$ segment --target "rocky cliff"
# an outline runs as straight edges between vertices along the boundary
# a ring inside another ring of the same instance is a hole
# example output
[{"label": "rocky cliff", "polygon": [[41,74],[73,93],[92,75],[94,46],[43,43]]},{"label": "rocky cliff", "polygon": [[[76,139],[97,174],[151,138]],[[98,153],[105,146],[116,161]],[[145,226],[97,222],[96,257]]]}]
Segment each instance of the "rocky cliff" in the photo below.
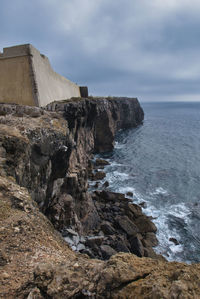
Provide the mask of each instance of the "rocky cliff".
[{"label": "rocky cliff", "polygon": [[[0,298],[7,298],[120,298],[194,298],[199,296],[199,265],[191,266],[175,263],[168,263],[154,253],[152,248],[157,242],[155,235],[156,229],[150,219],[143,214],[141,208],[131,202],[125,195],[102,191],[88,192],[88,175],[95,171],[94,178],[100,172],[94,168],[100,164],[102,168],[103,161],[90,162],[93,154],[112,150],[116,130],[138,126],[143,121],[143,111],[136,99],[118,98],[89,98],[53,103],[44,109],[24,106],[0,104],[0,220],[1,224],[0,235],[1,246],[0,255],[0,265],[2,274],[0,278]],[[154,259],[146,258],[141,256],[153,257]],[[82,253],[74,252],[71,248]],[[91,259],[90,257],[102,259]]]}]

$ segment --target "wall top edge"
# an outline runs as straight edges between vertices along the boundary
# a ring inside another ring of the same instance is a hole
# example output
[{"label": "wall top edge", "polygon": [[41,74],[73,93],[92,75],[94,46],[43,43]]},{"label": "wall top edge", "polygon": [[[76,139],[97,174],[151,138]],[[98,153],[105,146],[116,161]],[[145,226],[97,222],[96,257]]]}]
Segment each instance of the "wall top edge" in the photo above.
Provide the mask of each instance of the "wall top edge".
[{"label": "wall top edge", "polygon": [[36,54],[40,54],[42,57],[46,58],[46,56],[42,54],[31,44],[21,44],[23,45],[19,45],[8,47],[3,48],[3,53],[0,53],[0,59],[5,58],[17,57],[21,56],[25,56],[25,55],[29,56],[38,53]]}]

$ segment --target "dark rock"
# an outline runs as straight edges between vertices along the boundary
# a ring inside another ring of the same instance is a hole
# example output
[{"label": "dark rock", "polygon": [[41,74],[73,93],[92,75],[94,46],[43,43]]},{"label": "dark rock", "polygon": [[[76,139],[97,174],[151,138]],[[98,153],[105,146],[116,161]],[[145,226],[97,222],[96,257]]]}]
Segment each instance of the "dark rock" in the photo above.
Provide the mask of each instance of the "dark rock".
[{"label": "dark rock", "polygon": [[147,232],[149,233],[146,233],[142,241],[143,245],[146,247],[154,247],[158,245],[158,241],[156,236],[155,233],[151,232]]},{"label": "dark rock", "polygon": [[113,209],[111,210],[118,213],[120,210],[121,209],[117,206],[113,205],[111,209]]},{"label": "dark rock", "polygon": [[85,249],[80,252],[83,254],[85,254],[92,258],[95,258],[95,254],[88,248]]},{"label": "dark rock", "polygon": [[126,193],[127,196],[132,197],[133,197],[133,192],[130,192],[130,191]]},{"label": "dark rock", "polygon": [[171,237],[170,239],[169,237],[169,241],[173,242],[175,245],[179,245],[180,244],[176,238]]},{"label": "dark rock", "polygon": [[127,240],[123,237],[122,236],[118,236],[116,239],[116,241],[111,242],[111,246],[118,252],[130,252],[129,247],[128,249],[128,244]]},{"label": "dark rock", "polygon": [[101,224],[101,229],[105,235],[111,235],[115,233],[115,231],[110,222],[106,221],[102,221],[104,222]]},{"label": "dark rock", "polygon": [[146,202],[142,202],[138,204],[143,208],[147,208],[147,203]]},{"label": "dark rock", "polygon": [[124,195],[125,194],[119,193],[117,193],[103,190],[103,191],[98,193],[98,196],[102,199],[106,200],[107,201],[128,201],[127,197],[126,199]]},{"label": "dark rock", "polygon": [[46,211],[46,213],[49,218],[57,229],[62,229],[63,227],[70,226],[73,224],[75,215],[74,210],[74,200],[71,195],[67,194],[62,194],[58,199],[57,197],[53,200],[52,200],[51,204]]},{"label": "dark rock", "polygon": [[94,186],[94,188],[98,188],[99,186],[99,182],[96,182]]},{"label": "dark rock", "polygon": [[102,159],[96,159],[95,164],[97,166],[104,166],[109,165],[111,164],[107,161]]},{"label": "dark rock", "polygon": [[95,245],[100,246],[102,243],[104,239],[104,237],[102,236],[91,236],[93,237],[88,237],[86,241],[86,245],[88,245],[90,247],[94,247]]},{"label": "dark rock", "polygon": [[92,180],[96,181],[94,180],[100,180],[104,179],[106,175],[105,172],[101,171],[97,171],[97,172],[93,174],[92,179]]},{"label": "dark rock", "polygon": [[144,256],[144,248],[142,244],[142,243],[138,237],[139,236],[134,236],[136,237],[131,237],[129,240],[129,242],[131,246],[131,252],[135,254],[140,257]]},{"label": "dark rock", "polygon": [[109,182],[107,181],[105,181],[105,183],[103,185],[104,188],[107,188],[109,186]]},{"label": "dark rock", "polygon": [[101,245],[100,250],[101,248],[102,255],[104,259],[108,259],[113,255],[117,253],[111,246],[107,245]]},{"label": "dark rock", "polygon": [[132,214],[133,214],[134,218],[138,218],[139,216],[143,215],[142,212],[142,211],[141,207],[137,205],[132,203],[128,203],[128,208]]},{"label": "dark rock", "polygon": [[126,216],[117,216],[115,219],[115,221],[117,225],[118,226],[125,232],[126,232],[128,236],[135,236],[139,231],[137,226]]},{"label": "dark rock", "polygon": [[139,230],[139,232],[143,233],[150,232],[154,232],[154,234],[157,230],[157,229],[155,225],[147,216],[143,215],[144,216],[141,216],[135,220],[135,223]]}]

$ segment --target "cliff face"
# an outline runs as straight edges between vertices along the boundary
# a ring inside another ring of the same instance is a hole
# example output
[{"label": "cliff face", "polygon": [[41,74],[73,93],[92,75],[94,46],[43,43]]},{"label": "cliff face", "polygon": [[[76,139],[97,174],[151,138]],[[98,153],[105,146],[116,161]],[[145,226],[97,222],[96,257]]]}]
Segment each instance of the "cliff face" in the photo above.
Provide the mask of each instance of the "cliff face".
[{"label": "cliff face", "polygon": [[[143,121],[143,111],[136,99],[116,98],[91,98],[89,99],[74,99],[70,101],[53,103],[45,109],[24,106],[0,104],[0,220],[1,224],[0,237],[1,242],[0,265],[2,269],[0,297],[5,298],[60,298],[103,298],[107,297],[126,298],[136,294],[134,298],[176,298],[181,294],[191,294],[191,299],[198,294],[197,282],[193,281],[193,276],[199,276],[199,266],[192,267],[177,263],[171,264],[164,261],[137,257],[127,253],[115,255],[107,262],[88,258],[88,256],[106,259],[120,251],[135,253],[139,256],[157,257],[151,247],[156,245],[155,227],[148,217],[143,214],[140,207],[133,204],[124,195],[105,191],[88,192],[88,174],[92,172],[90,160],[93,153],[112,150],[116,131],[122,128],[135,127]],[[66,241],[76,250],[88,254],[84,255],[73,252],[55,229],[61,231]],[[191,270],[191,278],[186,278]]]},{"label": "cliff face", "polygon": [[[23,106],[7,105],[1,105],[2,122],[1,150],[4,157],[2,161],[2,170],[4,174],[14,177],[19,185],[27,188],[32,197],[39,205],[41,210],[51,221],[56,229],[60,231],[72,247],[93,257],[104,259],[119,251],[132,252],[140,256],[155,256],[152,247],[158,243],[155,236],[156,229],[147,216],[142,214],[141,208],[134,205],[122,194],[112,194],[108,192],[102,192],[88,193],[88,171],[92,172],[90,160],[93,153],[113,150],[115,132],[122,128],[134,127],[141,123],[144,116],[143,111],[136,99],[120,98],[105,99],[99,98],[88,99],[74,99],[70,101],[53,103],[45,110]],[[74,229],[71,233],[68,229]]]}]

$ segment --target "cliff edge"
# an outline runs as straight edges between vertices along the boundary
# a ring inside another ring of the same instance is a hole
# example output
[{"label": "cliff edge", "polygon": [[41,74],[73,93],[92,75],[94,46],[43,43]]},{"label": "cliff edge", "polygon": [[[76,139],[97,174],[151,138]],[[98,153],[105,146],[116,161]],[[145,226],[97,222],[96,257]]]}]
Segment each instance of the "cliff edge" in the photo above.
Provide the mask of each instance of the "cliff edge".
[{"label": "cliff edge", "polygon": [[144,114],[137,99],[119,98],[88,98],[52,103],[44,109],[40,108],[7,104],[0,104],[0,220],[1,224],[0,235],[1,244],[0,255],[1,274],[0,279],[0,298],[154,298],[196,298],[200,296],[199,288],[200,268],[198,264],[190,266],[179,263],[169,263],[154,253],[152,246],[156,246],[155,226],[148,217],[143,214],[141,208],[131,202],[125,195],[109,192],[105,190],[88,192],[88,177],[93,172],[98,173],[92,160],[93,154],[113,150],[115,133],[120,129],[134,127],[142,123]]}]

